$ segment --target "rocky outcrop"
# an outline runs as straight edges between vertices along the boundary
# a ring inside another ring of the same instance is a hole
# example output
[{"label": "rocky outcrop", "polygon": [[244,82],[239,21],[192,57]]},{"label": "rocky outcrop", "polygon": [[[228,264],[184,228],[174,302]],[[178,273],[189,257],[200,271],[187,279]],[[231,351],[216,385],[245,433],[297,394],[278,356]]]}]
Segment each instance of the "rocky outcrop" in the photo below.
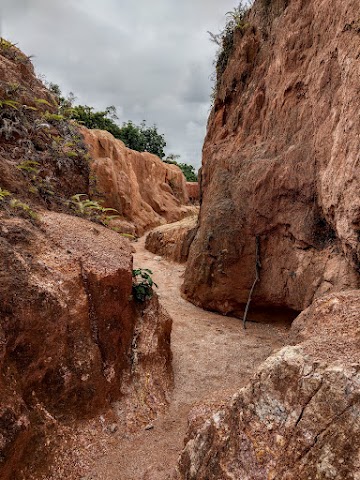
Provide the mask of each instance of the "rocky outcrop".
[{"label": "rocky outcrop", "polygon": [[190,246],[193,240],[196,230],[198,215],[194,215],[181,220],[181,221],[157,227],[147,234],[145,244],[146,249],[158,255],[163,256],[168,259],[177,262],[182,263],[186,262],[188,257]]},{"label": "rocky outcrop", "polygon": [[[147,387],[142,396],[142,403],[151,405],[152,415],[167,402],[167,393],[172,381],[170,342],[171,320],[155,298],[143,308],[131,300],[132,288],[132,250],[128,242],[116,233],[85,220],[63,214],[43,212],[40,228],[23,219],[2,217],[0,225],[0,287],[1,349],[0,362],[1,384],[0,407],[0,475],[2,479],[14,478],[15,472],[21,465],[34,460],[34,448],[39,448],[37,455],[46,455],[47,434],[64,420],[85,418],[97,412],[121,396],[123,391],[131,392],[131,382],[137,385],[143,381]],[[149,382],[149,374],[157,377],[157,382]]]},{"label": "rocky outcrop", "polygon": [[252,307],[289,309],[298,312],[309,306],[314,299],[326,293],[359,287],[360,173],[359,61],[358,4],[357,0],[326,2],[307,0],[271,1],[257,0],[243,28],[235,31],[234,46],[221,80],[209,122],[203,153],[203,163],[201,176],[202,200],[198,231],[191,248],[183,289],[185,296],[196,304],[225,313],[241,315],[255,277],[256,241],[260,246],[260,279],[252,298]]},{"label": "rocky outcrop", "polygon": [[91,165],[93,180],[95,184],[95,195],[105,200],[106,206],[116,209],[124,220],[129,221],[134,224],[136,233],[141,236],[144,231],[164,223],[177,221],[188,214],[188,209],[185,205],[189,202],[185,177],[177,166],[164,163],[156,156],[145,152],[141,153],[128,149],[123,142],[114,138],[110,133],[98,130],[82,130],[85,141],[90,147],[90,152],[94,160]]},{"label": "rocky outcrop", "polygon": [[193,204],[198,204],[200,200],[200,192],[199,183],[197,182],[186,182],[186,186],[189,199]]},{"label": "rocky outcrop", "polygon": [[292,326],[292,336],[297,345],[285,347],[265,361],[248,386],[235,395],[230,404],[213,413],[209,408],[197,407],[190,416],[188,434],[178,467],[178,478],[189,480],[215,480],[224,479],[243,480],[284,479],[288,480],[309,479],[357,479],[360,468],[360,367],[358,354],[360,333],[360,293],[358,290],[324,296],[301,314]]},{"label": "rocky outcrop", "polygon": [[17,200],[27,204],[64,211],[68,210],[68,204],[71,196],[80,193],[87,193],[89,186],[89,165],[86,148],[75,125],[58,115],[58,107],[54,97],[35,75],[33,66],[28,58],[13,45],[1,38],[0,45],[0,178],[0,188],[8,190]]}]

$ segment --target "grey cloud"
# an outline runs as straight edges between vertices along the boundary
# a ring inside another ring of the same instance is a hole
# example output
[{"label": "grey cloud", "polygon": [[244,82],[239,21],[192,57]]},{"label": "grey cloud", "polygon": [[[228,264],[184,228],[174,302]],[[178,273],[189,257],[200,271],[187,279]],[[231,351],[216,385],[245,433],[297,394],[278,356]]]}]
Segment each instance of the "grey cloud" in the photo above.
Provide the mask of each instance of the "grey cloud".
[{"label": "grey cloud", "polygon": [[157,0],[153,2],[146,0],[76,0],[0,0],[0,14],[4,36],[17,43],[26,53],[35,55],[34,62],[38,72],[45,74],[48,80],[59,84],[65,92],[73,91],[81,102],[100,108],[115,104],[121,117],[120,122],[130,119],[136,122],[146,119],[149,124],[156,123],[160,132],[164,132],[168,145],[168,151],[181,154],[182,159],[199,167],[201,160],[201,151],[210,105],[212,63],[215,53],[215,47],[209,40],[207,31],[218,31],[224,20],[224,13],[236,6],[236,0],[184,0],[180,2],[173,0]]}]

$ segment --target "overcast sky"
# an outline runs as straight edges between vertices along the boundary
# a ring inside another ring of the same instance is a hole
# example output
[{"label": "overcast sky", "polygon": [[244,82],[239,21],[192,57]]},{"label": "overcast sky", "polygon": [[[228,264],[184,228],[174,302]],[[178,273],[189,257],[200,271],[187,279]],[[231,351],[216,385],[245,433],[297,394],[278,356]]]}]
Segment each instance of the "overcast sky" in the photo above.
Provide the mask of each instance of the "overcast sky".
[{"label": "overcast sky", "polygon": [[209,41],[208,30],[217,33],[225,21],[224,14],[239,3],[235,0],[35,0],[0,0],[1,34],[19,46],[28,55],[33,55],[37,73],[45,75],[47,80],[59,84],[64,92],[74,92],[79,102],[102,109],[110,105],[116,105],[120,123],[129,120],[139,123],[145,119],[149,125],[155,123],[160,133],[164,133],[168,144],[167,153],[181,154],[181,160],[199,167],[201,162],[201,151],[210,105],[212,63],[217,47]]}]

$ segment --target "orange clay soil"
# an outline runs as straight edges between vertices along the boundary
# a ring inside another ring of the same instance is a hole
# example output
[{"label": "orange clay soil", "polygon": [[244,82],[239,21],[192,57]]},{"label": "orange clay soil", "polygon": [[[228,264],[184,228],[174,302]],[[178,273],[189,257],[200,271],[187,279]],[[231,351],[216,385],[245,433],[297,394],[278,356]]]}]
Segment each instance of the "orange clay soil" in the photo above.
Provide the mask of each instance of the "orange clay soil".
[{"label": "orange clay soil", "polygon": [[200,404],[222,405],[240,388],[246,384],[258,365],[272,353],[287,343],[288,326],[278,322],[274,323],[274,318],[263,318],[263,323],[248,323],[247,330],[243,330],[241,320],[205,311],[184,300],[179,294],[186,266],[170,262],[145,250],[145,237],[135,244],[134,267],[149,268],[154,272],[153,277],[158,286],[159,300],[173,319],[172,344],[175,387],[170,396],[170,407],[154,421],[147,423],[143,417],[141,426],[135,429],[134,422],[127,419],[134,417],[134,411],[125,402],[116,404],[113,410],[82,424],[70,425],[57,433],[54,439],[54,464],[51,473],[39,475],[26,471],[19,479],[54,480],[169,480],[173,478],[173,471],[182,448],[187,426],[187,417],[192,408]]}]

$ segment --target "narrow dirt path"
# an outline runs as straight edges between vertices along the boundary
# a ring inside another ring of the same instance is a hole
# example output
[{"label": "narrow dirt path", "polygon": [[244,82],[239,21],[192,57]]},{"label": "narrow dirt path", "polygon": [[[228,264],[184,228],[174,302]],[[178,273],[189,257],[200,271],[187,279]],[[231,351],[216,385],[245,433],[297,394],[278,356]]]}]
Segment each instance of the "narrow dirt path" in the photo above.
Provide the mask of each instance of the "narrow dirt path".
[{"label": "narrow dirt path", "polygon": [[199,403],[217,403],[225,400],[246,383],[258,365],[274,351],[286,343],[287,329],[285,325],[256,324],[250,323],[247,330],[243,330],[240,320],[223,316],[200,309],[182,299],[179,291],[186,266],[168,262],[145,250],[143,238],[136,245],[137,252],[134,256],[135,267],[148,268],[153,271],[153,278],[159,287],[158,292],[161,302],[173,319],[172,345],[175,385],[170,406],[166,414],[154,421],[152,430],[144,430],[133,436],[126,435],[118,437],[119,442],[110,449],[105,457],[102,457],[86,480],[163,480],[171,478],[171,473],[176,463],[186,431],[188,413],[193,406]]}]

